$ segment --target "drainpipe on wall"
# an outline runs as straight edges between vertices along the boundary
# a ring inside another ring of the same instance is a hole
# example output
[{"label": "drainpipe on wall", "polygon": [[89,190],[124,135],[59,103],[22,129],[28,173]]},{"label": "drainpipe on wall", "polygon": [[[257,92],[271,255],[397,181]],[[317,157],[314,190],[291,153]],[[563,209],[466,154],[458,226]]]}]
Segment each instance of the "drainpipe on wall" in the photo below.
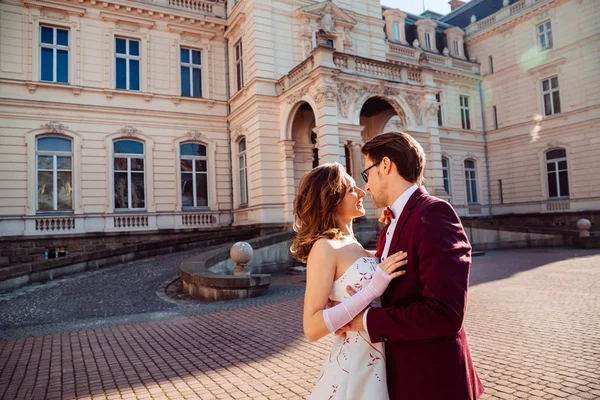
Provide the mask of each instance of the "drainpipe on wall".
[{"label": "drainpipe on wall", "polygon": [[[232,226],[234,221],[233,214],[234,201],[233,188],[233,175],[232,152],[232,142],[230,124],[229,120],[229,116],[231,112],[230,102],[230,79],[229,56],[229,47],[228,45],[229,41],[227,38],[225,41],[226,46],[225,50],[226,74],[226,87],[227,109],[227,120],[226,124],[227,134],[228,156],[230,173],[230,207],[231,219],[230,226]],[[225,19],[229,18],[228,17],[228,2],[225,2]]]},{"label": "drainpipe on wall", "polygon": [[492,211],[491,180],[489,166],[488,151],[487,134],[485,114],[482,85],[481,81],[479,81],[478,86],[480,98],[480,102],[482,121],[483,133],[484,143],[485,159],[485,163],[487,182],[488,183],[487,188],[488,204],[490,218],[493,216]]}]

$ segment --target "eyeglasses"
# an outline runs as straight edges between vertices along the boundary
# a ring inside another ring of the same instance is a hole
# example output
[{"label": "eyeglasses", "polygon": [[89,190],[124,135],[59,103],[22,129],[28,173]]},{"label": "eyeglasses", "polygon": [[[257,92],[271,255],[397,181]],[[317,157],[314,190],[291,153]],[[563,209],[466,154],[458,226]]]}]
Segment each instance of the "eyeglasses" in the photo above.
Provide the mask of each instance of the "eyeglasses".
[{"label": "eyeglasses", "polygon": [[361,175],[365,183],[368,183],[368,176],[367,172],[372,168],[378,166],[381,162],[381,160],[373,164],[372,165],[361,172]]}]

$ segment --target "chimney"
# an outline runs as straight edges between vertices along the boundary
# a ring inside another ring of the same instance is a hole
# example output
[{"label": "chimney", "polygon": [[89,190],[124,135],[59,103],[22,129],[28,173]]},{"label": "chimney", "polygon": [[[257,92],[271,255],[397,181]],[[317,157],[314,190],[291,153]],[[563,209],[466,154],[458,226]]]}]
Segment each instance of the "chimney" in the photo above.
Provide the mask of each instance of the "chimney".
[{"label": "chimney", "polygon": [[455,10],[456,8],[460,7],[466,3],[464,1],[456,0],[450,0],[449,2],[450,8],[451,6],[451,11]]}]

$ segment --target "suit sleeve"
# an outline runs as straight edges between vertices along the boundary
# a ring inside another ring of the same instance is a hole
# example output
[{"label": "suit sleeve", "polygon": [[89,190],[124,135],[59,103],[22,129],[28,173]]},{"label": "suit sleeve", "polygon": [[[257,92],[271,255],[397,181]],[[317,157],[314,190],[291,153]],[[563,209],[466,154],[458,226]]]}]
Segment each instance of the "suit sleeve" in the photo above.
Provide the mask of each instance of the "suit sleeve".
[{"label": "suit sleeve", "polygon": [[431,203],[422,213],[415,232],[416,247],[418,251],[418,268],[423,289],[422,296],[417,302],[403,306],[394,306],[383,308],[371,308],[367,315],[368,333],[372,342],[391,341],[422,340],[454,335],[461,329],[465,312],[469,272],[471,261],[471,248],[459,218],[450,205],[442,201]]}]

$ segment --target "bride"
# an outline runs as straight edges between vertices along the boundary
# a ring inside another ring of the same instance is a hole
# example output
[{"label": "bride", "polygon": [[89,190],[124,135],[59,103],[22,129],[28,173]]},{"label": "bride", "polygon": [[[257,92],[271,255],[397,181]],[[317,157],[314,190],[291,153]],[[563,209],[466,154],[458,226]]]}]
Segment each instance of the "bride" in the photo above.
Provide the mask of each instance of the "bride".
[{"label": "bride", "polygon": [[[406,264],[406,253],[396,253],[381,263],[354,238],[352,220],[365,214],[362,201],[366,194],[345,171],[340,163],[332,163],[318,166],[302,178],[294,204],[294,229],[297,233],[291,247],[292,256],[307,264],[307,273],[303,320],[304,332],[309,341],[314,342],[344,326],[384,292],[391,280],[405,273],[396,269]],[[338,336],[323,366],[310,399],[366,399],[371,400],[388,399],[385,364],[384,348],[382,343],[371,343],[366,333],[348,331],[346,337]],[[350,297],[346,291],[349,286],[358,293]],[[338,304],[327,309],[328,299]]]}]

